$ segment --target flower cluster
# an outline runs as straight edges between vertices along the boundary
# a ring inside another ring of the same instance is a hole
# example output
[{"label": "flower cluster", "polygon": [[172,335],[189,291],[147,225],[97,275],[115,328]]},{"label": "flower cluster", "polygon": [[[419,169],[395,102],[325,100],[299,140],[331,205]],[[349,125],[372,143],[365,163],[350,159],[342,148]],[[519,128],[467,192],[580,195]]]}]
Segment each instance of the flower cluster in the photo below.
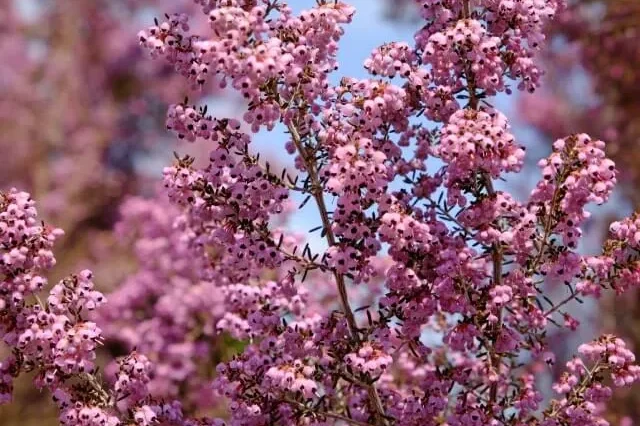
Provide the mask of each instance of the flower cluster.
[{"label": "flower cluster", "polygon": [[[553,424],[560,410],[541,411],[542,393],[529,372],[516,368],[515,359],[538,359],[547,349],[546,331],[562,317],[570,329],[578,325],[563,308],[589,287],[606,288],[595,260],[575,252],[589,204],[606,202],[616,181],[615,165],[604,156],[603,143],[579,134],[555,142],[553,154],[540,162],[543,176],[525,201],[494,188],[493,181],[521,169],[525,152],[510,132],[507,119],[485,100],[499,91],[509,92],[508,79],[517,80],[520,89],[535,90],[541,74],[532,57],[544,39],[542,29],[559,5],[554,1],[483,1],[418,1],[427,24],[416,33],[416,46],[392,42],[374,50],[363,66],[376,78],[358,80],[346,77],[333,86],[327,77],[336,66],[336,45],[354,11],[342,2],[321,1],[297,15],[283,2],[200,2],[213,30],[208,36],[196,36],[191,51],[249,101],[242,120],[255,132],[281,123],[289,134],[283,145],[294,158],[297,176],[276,173],[252,153],[251,137],[239,131],[241,123],[207,116],[204,108],[173,106],[167,123],[182,139],[216,141],[207,168],[194,168],[192,157],[181,158],[163,174],[170,200],[183,211],[181,230],[217,273],[225,308],[217,327],[249,342],[242,352],[217,367],[214,390],[228,399],[232,422],[239,425],[364,423],[379,426],[442,423],[464,426],[487,424]],[[273,225],[294,191],[316,206],[321,224],[316,228],[328,247],[318,253]],[[558,301],[546,296],[543,285],[546,279],[566,281],[570,296]],[[606,265],[633,269],[620,255]],[[441,166],[427,171],[426,159],[439,158]],[[426,344],[425,335],[443,336],[440,344]],[[621,275],[617,289],[636,284]],[[580,402],[571,398],[564,408],[578,410]],[[422,115],[436,122],[433,130],[419,120]],[[615,379],[623,373],[607,370]]]},{"label": "flower cluster", "polygon": [[197,41],[197,37],[188,35],[189,28],[188,21],[188,16],[181,14],[175,14],[172,16],[167,16],[167,20],[157,23],[146,31],[140,31],[138,34],[139,40],[151,51],[153,56],[166,56],[180,73],[191,78],[196,82],[201,85],[205,83],[208,72],[208,68],[191,48]]},{"label": "flower cluster", "polygon": [[469,181],[478,172],[487,174],[493,178],[497,178],[506,172],[517,172],[521,169],[525,153],[523,148],[517,145],[513,136],[510,132],[506,117],[501,112],[482,109],[478,111],[466,109],[458,111],[451,116],[447,124],[443,127],[440,142],[434,152],[447,166],[447,179],[449,186],[459,185]]},{"label": "flower cluster", "polygon": [[634,364],[635,357],[622,340],[610,335],[604,335],[597,340],[579,347],[578,351],[585,359],[575,357],[567,363],[567,370],[553,387],[556,392],[563,395],[563,399],[552,401],[553,410],[549,416],[548,424],[553,425],[567,424],[576,425],[599,425],[603,423],[599,413],[599,405],[611,398],[612,390],[610,386],[603,383],[597,379],[605,372],[611,375],[614,386],[619,387],[631,385],[640,379],[640,367]]},{"label": "flower cluster", "polygon": [[393,361],[391,357],[383,351],[378,350],[370,345],[367,345],[360,348],[357,353],[350,353],[345,358],[345,363],[353,369],[354,371],[374,377],[378,376],[384,372],[389,367]]},{"label": "flower cluster", "polygon": [[503,65],[499,55],[500,43],[500,38],[488,35],[481,22],[472,19],[456,21],[455,26],[448,27],[441,32],[437,32],[429,37],[428,42],[424,48],[423,62],[431,64],[434,78],[455,88],[463,87],[462,74],[457,71],[466,66],[470,67],[474,74],[476,84],[479,89],[483,89],[490,93],[504,90],[502,77]]},{"label": "flower cluster", "polygon": [[148,426],[162,422],[168,425],[194,426],[201,423],[183,417],[180,406],[157,402],[150,395],[147,388],[151,366],[146,357],[133,353],[119,361],[119,368],[113,388],[104,387],[97,375],[96,351],[102,340],[102,332],[96,323],[85,319],[84,313],[94,310],[107,301],[103,295],[94,289],[91,272],[87,270],[64,279],[50,289],[46,301],[41,301],[37,293],[45,288],[46,280],[41,276],[56,263],[51,250],[55,239],[63,232],[43,226],[38,220],[34,202],[28,193],[12,190],[7,193],[0,193],[0,227],[3,231],[1,253],[3,260],[0,287],[0,339],[11,350],[12,355],[0,361],[0,402],[6,403],[11,400],[13,378],[25,372],[36,372],[34,382],[39,389],[48,389],[60,410],[60,424],[66,426],[121,426],[125,424]]},{"label": "flower cluster", "polygon": [[302,395],[307,398],[311,398],[316,394],[318,387],[316,382],[308,378],[313,376],[314,368],[310,366],[304,366],[298,359],[291,365],[285,365],[277,367],[271,367],[266,373],[266,375],[276,388],[280,388],[284,390],[288,390]]},{"label": "flower cluster", "polygon": [[176,104],[170,106],[167,113],[166,125],[167,129],[175,132],[179,139],[184,139],[190,142],[194,142],[199,137],[205,139],[209,139],[212,135],[215,126],[210,117],[206,116],[206,109],[202,109],[198,110],[194,107],[187,106],[183,104]]},{"label": "flower cluster", "polygon": [[590,215],[585,208],[588,203],[602,204],[607,201],[617,180],[617,174],[614,163],[604,155],[604,142],[591,139],[588,135],[581,134],[556,141],[553,146],[554,150],[549,157],[539,161],[543,179],[532,192],[531,201],[536,204],[535,209],[543,209],[555,208],[552,204],[557,204],[563,213],[562,217],[550,224],[558,234],[562,235],[564,243],[570,247],[575,248],[582,233],[579,227]]},{"label": "flower cluster", "polygon": [[466,72],[472,74],[473,84],[483,93],[491,95],[499,91],[507,91],[506,78],[518,80],[518,89],[533,91],[539,86],[541,72],[533,58],[545,38],[543,31],[545,23],[554,16],[561,3],[554,0],[538,2],[527,0],[483,0],[477,8],[466,2],[443,1],[433,4],[427,1],[418,1],[421,14],[429,24],[416,34],[416,40],[423,56],[423,60],[433,66],[437,84],[459,87],[466,83],[461,79]]}]

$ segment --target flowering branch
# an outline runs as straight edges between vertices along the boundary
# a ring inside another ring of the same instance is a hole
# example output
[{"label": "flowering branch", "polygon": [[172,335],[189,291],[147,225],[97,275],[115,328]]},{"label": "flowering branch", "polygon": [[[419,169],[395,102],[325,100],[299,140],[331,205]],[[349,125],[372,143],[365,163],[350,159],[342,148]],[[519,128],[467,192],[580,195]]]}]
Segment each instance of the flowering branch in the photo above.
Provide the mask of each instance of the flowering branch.
[{"label": "flowering branch", "polygon": [[[553,389],[563,396],[546,407],[532,371],[548,351],[547,333],[552,314],[568,303],[612,288],[619,292],[640,284],[640,214],[611,225],[611,238],[598,256],[584,256],[576,251],[588,213],[587,205],[606,203],[617,180],[615,165],[605,156],[604,143],[581,133],[555,141],[551,155],[539,161],[541,177],[525,201],[494,187],[493,181],[521,171],[526,153],[511,132],[507,118],[484,100],[516,83],[521,90],[535,91],[541,73],[533,58],[544,39],[543,28],[559,7],[557,1],[501,0],[417,0],[425,25],[416,31],[415,44],[389,43],[374,50],[364,64],[370,79],[345,78],[333,85],[329,77],[337,68],[338,43],[356,11],[344,2],[321,0],[297,15],[285,2],[262,0],[197,0],[210,24],[210,35],[191,35],[186,15],[169,16],[138,35],[142,45],[168,62],[195,87],[215,75],[247,99],[242,120],[212,117],[205,108],[175,103],[167,113],[167,128],[186,141],[206,140],[212,144],[208,164],[197,168],[192,157],[180,157],[162,172],[168,206],[133,201],[123,212],[122,232],[139,233],[137,248],[142,268],[115,296],[105,322],[117,336],[122,311],[130,321],[141,311],[147,317],[126,334],[155,355],[176,356],[176,370],[164,369],[155,383],[138,355],[125,358],[111,396],[120,396],[135,412],[121,410],[122,399],[108,407],[108,415],[143,424],[175,422],[150,391],[163,386],[193,392],[192,382],[207,383],[198,373],[198,354],[213,363],[215,342],[227,335],[242,343],[233,357],[217,362],[211,395],[227,402],[229,423],[234,426],[355,424],[360,425],[541,426],[602,425],[596,404],[610,397],[609,377],[615,386],[627,386],[640,379],[640,370],[622,341],[608,334],[578,351],[596,366],[588,369],[580,359],[568,365],[569,373]],[[254,132],[286,127],[285,150],[293,156],[299,179],[287,182],[260,163],[250,135],[242,131],[243,123]],[[292,213],[290,196],[294,190],[315,201],[326,250],[313,254],[304,236],[282,227],[282,217]],[[557,302],[546,294],[546,280],[566,282],[572,297]],[[7,246],[8,265],[20,261],[22,253]],[[82,322],[78,306],[61,308]],[[93,345],[78,362],[92,364]],[[565,326],[574,330],[579,324],[565,313]],[[222,425],[222,420],[205,419],[200,423]],[[95,388],[74,393],[99,394]]]}]

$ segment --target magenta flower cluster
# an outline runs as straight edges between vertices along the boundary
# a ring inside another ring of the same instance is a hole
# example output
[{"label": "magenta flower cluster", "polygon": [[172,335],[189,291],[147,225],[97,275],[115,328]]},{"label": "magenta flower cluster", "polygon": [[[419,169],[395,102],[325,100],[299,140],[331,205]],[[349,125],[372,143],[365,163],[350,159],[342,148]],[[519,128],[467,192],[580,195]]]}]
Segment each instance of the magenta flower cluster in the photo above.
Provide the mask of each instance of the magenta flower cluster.
[{"label": "magenta flower cluster", "polygon": [[24,372],[35,372],[34,384],[37,388],[49,390],[60,411],[60,424],[67,426],[115,426],[133,424],[148,426],[160,422],[173,425],[193,426],[213,423],[209,421],[190,420],[184,417],[179,402],[170,403],[150,397],[147,385],[153,368],[145,356],[133,353],[118,361],[116,380],[112,386],[105,385],[97,374],[96,351],[103,340],[102,330],[84,315],[106,302],[106,298],[94,288],[91,271],[86,270],[64,279],[49,289],[47,299],[41,300],[38,294],[47,284],[44,274],[56,263],[51,250],[56,240],[64,232],[44,226],[38,219],[34,202],[27,193],[12,190],[7,193],[0,193],[0,238],[2,242],[2,279],[0,289],[0,339],[12,350],[10,355],[0,361],[0,403],[10,402],[14,378]]},{"label": "magenta flower cluster", "polygon": [[[640,378],[634,356],[621,340],[609,335],[583,346],[553,390],[560,395],[547,403],[533,372],[550,361],[547,332],[550,327],[576,328],[579,324],[566,310],[568,303],[612,289],[619,292],[639,285],[640,217],[615,223],[600,255],[584,256],[577,250],[590,205],[606,203],[616,182],[615,164],[605,157],[604,143],[579,133],[554,142],[552,154],[539,162],[541,176],[530,195],[521,201],[493,183],[521,170],[526,152],[515,140],[506,117],[489,103],[489,97],[516,84],[521,90],[534,91],[541,82],[534,55],[544,40],[543,29],[560,5],[554,0],[418,0],[424,26],[416,32],[415,45],[393,42],[376,49],[364,63],[372,78],[358,80],[347,76],[334,85],[329,77],[337,68],[337,46],[356,10],[339,0],[320,0],[299,14],[280,0],[198,0],[212,30],[206,35],[190,34],[186,15],[170,16],[139,34],[140,45],[168,62],[196,87],[213,78],[237,91],[247,101],[242,120],[210,116],[206,108],[179,102],[169,108],[166,124],[180,139],[211,144],[209,162],[201,168],[187,155],[163,170],[164,201],[133,200],[124,206],[119,231],[133,242],[140,269],[128,278],[96,316],[105,332],[82,315],[106,302],[85,271],[54,286],[45,304],[35,296],[47,283],[40,275],[54,263],[50,248],[59,232],[39,225],[29,196],[12,191],[1,198],[2,272],[0,313],[2,338],[15,354],[0,365],[2,400],[9,400],[12,378],[22,371],[36,370],[36,385],[52,390],[64,425],[291,425],[604,426],[601,408],[616,387],[629,386]],[[279,124],[288,131],[282,146],[293,158],[295,170],[279,170],[261,159],[248,132],[274,129]],[[316,252],[301,235],[282,225],[295,200],[316,206],[318,226],[314,230],[327,247]],[[113,384],[104,385],[96,372],[95,350],[105,336],[136,350],[113,365]],[[213,362],[217,345],[225,335],[245,343],[231,360]],[[186,412],[214,407],[228,408],[220,419],[187,420]],[[548,279],[566,282],[567,296],[554,301],[544,285]]]}]

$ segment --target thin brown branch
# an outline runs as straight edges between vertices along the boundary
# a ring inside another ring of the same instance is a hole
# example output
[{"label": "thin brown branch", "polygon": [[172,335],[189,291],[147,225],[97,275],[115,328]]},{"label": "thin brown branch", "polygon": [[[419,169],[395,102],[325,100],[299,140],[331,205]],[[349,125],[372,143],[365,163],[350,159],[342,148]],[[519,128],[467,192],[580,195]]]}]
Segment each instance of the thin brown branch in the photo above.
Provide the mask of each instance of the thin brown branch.
[{"label": "thin brown branch", "polygon": [[[296,127],[292,125],[288,125],[288,129],[292,137],[294,143],[303,161],[308,174],[311,187],[311,193],[316,203],[325,233],[325,237],[329,246],[336,246],[337,242],[331,226],[331,222],[325,202],[324,197],[324,192],[319,177],[315,157],[309,154],[304,146],[300,135]],[[349,302],[344,275],[334,270],[333,275],[335,279],[338,290],[341,306],[346,318],[350,334],[354,341],[359,342],[360,338],[357,323]],[[385,411],[380,397],[374,384],[370,384],[367,388],[370,403],[375,419],[375,425],[384,426],[388,423],[385,418]]]}]

